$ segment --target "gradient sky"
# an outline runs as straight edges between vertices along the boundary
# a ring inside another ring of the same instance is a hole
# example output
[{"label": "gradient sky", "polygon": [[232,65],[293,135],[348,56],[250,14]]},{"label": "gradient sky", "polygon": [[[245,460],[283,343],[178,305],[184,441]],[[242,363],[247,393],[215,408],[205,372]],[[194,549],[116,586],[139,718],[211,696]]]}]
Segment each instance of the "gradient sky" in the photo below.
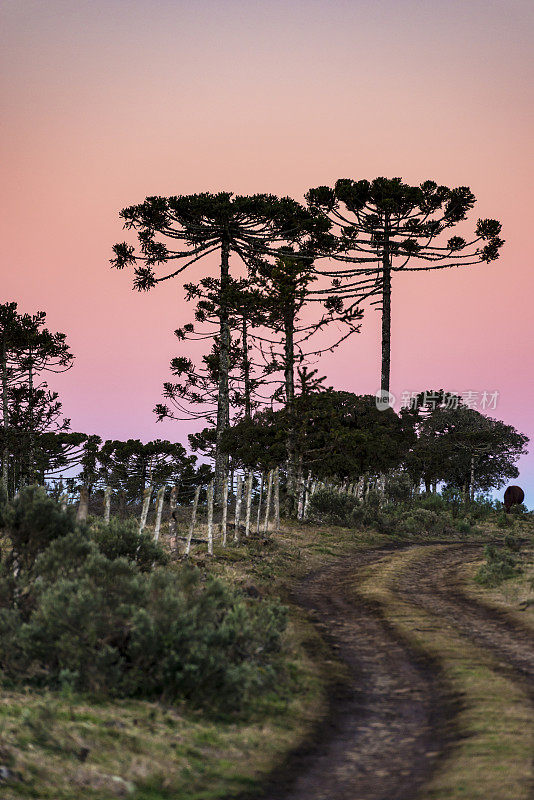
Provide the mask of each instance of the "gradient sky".
[{"label": "gradient sky", "polygon": [[[264,0],[46,0],[0,0],[3,177],[1,227],[2,300],[17,300],[22,311],[46,310],[51,328],[66,332],[77,362],[73,370],[55,380],[74,430],[99,433],[103,438],[171,438],[185,443],[188,423],[157,423],[151,411],[169,374],[168,361],[182,351],[171,331],[190,318],[192,309],[183,301],[182,282],[165,283],[145,295],[132,291],[130,274],[109,269],[112,244],[124,238],[118,211],[151,195],[227,190],[239,193],[270,192],[302,198],[307,188],[345,177],[401,176],[412,183],[429,178],[448,185],[469,185],[478,199],[474,216],[500,218],[506,244],[499,261],[469,269],[393,276],[392,389],[396,394],[436,386],[456,391],[500,391],[495,415],[533,437],[532,316],[534,281],[531,257],[534,3],[529,0]],[[374,394],[379,382],[379,315],[369,309],[360,334],[320,365],[334,387]],[[524,458],[518,482],[526,488],[528,507],[534,506],[534,456]],[[187,279],[205,274],[203,265]]]}]

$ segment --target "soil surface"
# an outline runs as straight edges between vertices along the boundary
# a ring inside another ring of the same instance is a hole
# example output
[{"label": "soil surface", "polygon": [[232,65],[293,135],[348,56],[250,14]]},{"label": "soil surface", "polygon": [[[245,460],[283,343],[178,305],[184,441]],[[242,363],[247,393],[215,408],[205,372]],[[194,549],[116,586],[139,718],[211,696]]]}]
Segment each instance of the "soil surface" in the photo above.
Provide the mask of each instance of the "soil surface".
[{"label": "soil surface", "polygon": [[[391,555],[391,547],[364,552],[324,569],[305,580],[295,593],[294,600],[307,611],[345,668],[345,676],[341,684],[331,687],[329,716],[321,725],[314,740],[290,756],[287,762],[273,775],[260,796],[266,800],[416,800],[454,738],[454,719],[459,703],[445,683],[438,663],[412,650],[383,617],[379,608],[357,594],[360,571]],[[501,669],[533,694],[534,652],[531,632],[520,627],[505,615],[463,595],[457,573],[459,567],[482,556],[481,544],[451,544],[437,550],[429,547],[398,579],[392,589],[406,600],[441,618],[459,634],[496,655]]]}]

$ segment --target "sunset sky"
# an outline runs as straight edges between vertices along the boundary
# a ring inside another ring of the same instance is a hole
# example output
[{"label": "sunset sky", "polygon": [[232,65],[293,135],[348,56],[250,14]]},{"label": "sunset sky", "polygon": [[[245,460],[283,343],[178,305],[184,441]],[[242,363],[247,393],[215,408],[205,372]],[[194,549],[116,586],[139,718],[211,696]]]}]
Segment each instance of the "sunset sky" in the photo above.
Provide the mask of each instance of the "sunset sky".
[{"label": "sunset sky", "polygon": [[[171,356],[185,353],[171,332],[192,317],[192,307],[183,301],[182,279],[164,283],[146,295],[132,291],[130,274],[110,269],[111,246],[124,238],[118,211],[149,196],[227,190],[241,193],[270,192],[302,199],[306,189],[341,178],[401,177],[413,184],[429,178],[450,186],[469,185],[478,200],[473,216],[500,218],[506,243],[499,261],[467,269],[393,276],[392,390],[395,394],[435,387],[462,392],[499,392],[498,408],[490,413],[534,438],[532,331],[534,276],[531,251],[533,219],[532,187],[534,2],[525,0],[137,0],[0,0],[3,178],[1,301],[16,300],[22,311],[46,310],[51,329],[65,331],[76,358],[75,368],[54,380],[74,429],[110,438],[168,438],[185,442],[191,423],[157,423],[151,410],[159,400]],[[372,394],[379,386],[379,314],[368,309],[359,335],[319,365],[333,387]],[[529,507],[534,506],[534,456],[522,460],[520,479]],[[208,268],[201,264],[186,278],[202,277]]]}]

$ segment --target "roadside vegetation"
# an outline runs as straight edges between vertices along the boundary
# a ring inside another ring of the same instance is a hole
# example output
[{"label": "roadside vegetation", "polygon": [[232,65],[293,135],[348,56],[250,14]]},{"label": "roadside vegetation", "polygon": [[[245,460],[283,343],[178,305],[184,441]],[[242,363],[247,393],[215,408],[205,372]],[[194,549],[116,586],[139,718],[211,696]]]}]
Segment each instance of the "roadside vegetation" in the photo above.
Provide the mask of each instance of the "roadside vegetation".
[{"label": "roadside vegetation", "polygon": [[316,653],[321,651],[320,639],[304,621],[288,620],[288,609],[278,599],[233,583],[222,574],[216,575],[204,563],[171,562],[165,548],[154,543],[149,533],[138,534],[136,523],[113,520],[108,524],[80,525],[39,487],[29,487],[1,508],[0,653],[0,766],[1,796],[57,798],[133,796],[137,798],[223,797],[250,787],[287,750],[298,743],[324,704],[320,667],[309,656],[302,642],[317,640]]},{"label": "roadside vegetation", "polygon": [[504,530],[511,532],[528,525],[529,518],[523,505],[509,515],[503,512],[501,503],[483,495],[465,502],[458,491],[445,488],[442,493],[413,494],[403,476],[396,476],[387,483],[383,496],[374,491],[370,491],[364,501],[334,490],[321,489],[311,497],[308,516],[311,523],[322,525],[338,525],[358,530],[370,528],[381,534],[398,539],[423,536],[448,538],[487,535],[489,529],[500,536]]},{"label": "roadside vegetation", "polygon": [[[2,797],[83,798],[215,798],[257,792],[266,775],[309,736],[326,713],[329,685],[343,678],[343,669],[305,615],[292,602],[292,590],[307,573],[369,547],[448,538],[459,542],[467,538],[454,524],[455,519],[477,522],[468,538],[511,537],[498,526],[499,512],[486,501],[471,505],[468,518],[438,496],[422,497],[408,508],[381,507],[372,494],[365,504],[347,506],[347,497],[321,491],[306,524],[288,520],[279,534],[217,548],[216,559],[208,558],[201,544],[194,545],[189,559],[175,558],[166,535],[156,545],[150,527],[140,534],[136,522],[91,520],[81,526],[41,489],[30,487],[2,508],[2,575],[0,601],[2,701],[0,705],[0,756]],[[437,516],[438,524],[416,534],[372,524],[383,513],[400,519],[420,512]],[[531,523],[520,514],[514,517],[514,535],[524,538]],[[350,514],[351,526],[343,526],[340,505]]]}]

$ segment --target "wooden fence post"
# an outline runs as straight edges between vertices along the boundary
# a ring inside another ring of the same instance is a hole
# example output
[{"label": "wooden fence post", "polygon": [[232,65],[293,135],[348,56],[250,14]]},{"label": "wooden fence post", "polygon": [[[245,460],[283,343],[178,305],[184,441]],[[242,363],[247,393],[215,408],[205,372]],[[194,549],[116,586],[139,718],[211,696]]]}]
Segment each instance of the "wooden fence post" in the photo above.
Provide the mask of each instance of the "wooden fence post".
[{"label": "wooden fence post", "polygon": [[222,542],[222,546],[226,548],[227,540],[227,524],[228,502],[229,487],[228,482],[228,474],[226,471],[223,485],[222,508],[222,520],[221,524]]},{"label": "wooden fence post", "polygon": [[235,514],[234,537],[234,542],[239,542],[239,527],[241,507],[242,497],[243,480],[241,475],[237,475],[237,480],[236,495]]},{"label": "wooden fence post", "polygon": [[261,474],[260,488],[258,504],[257,519],[257,535],[259,535],[260,531],[261,507],[263,495],[264,484],[265,478],[263,471]]},{"label": "wooden fence post", "polygon": [[104,491],[104,522],[109,524],[110,518],[111,494],[111,487],[107,486]]},{"label": "wooden fence post", "polygon": [[213,516],[214,494],[214,480],[212,480],[208,486],[207,499],[207,530],[208,552],[209,555],[213,555]]},{"label": "wooden fence post", "polygon": [[191,543],[193,535],[196,518],[198,503],[199,502],[200,486],[197,486],[195,492],[192,511],[192,516],[188,533],[188,536],[184,553],[188,556],[190,553]]},{"label": "wooden fence post", "polygon": [[143,494],[143,502],[141,515],[139,529],[140,534],[142,532],[146,524],[150,503],[152,492],[152,484],[148,484],[150,485],[144,489]]},{"label": "wooden fence post", "polygon": [[246,497],[246,517],[245,532],[245,536],[248,537],[250,533],[250,520],[251,516],[252,496],[252,491],[253,475],[252,471],[249,471],[247,477],[246,490],[247,488]]},{"label": "wooden fence post", "polygon": [[280,529],[280,488],[279,467],[277,466],[274,472],[274,522],[275,532],[279,533]]},{"label": "wooden fence post", "polygon": [[165,491],[165,485],[158,490],[157,497],[157,509],[155,526],[154,533],[154,540],[157,542],[159,538],[164,499]]},{"label": "wooden fence post", "polygon": [[268,477],[268,483],[266,503],[265,513],[264,532],[265,537],[268,533],[268,528],[270,509],[272,493],[273,477],[273,469],[270,469]]}]

